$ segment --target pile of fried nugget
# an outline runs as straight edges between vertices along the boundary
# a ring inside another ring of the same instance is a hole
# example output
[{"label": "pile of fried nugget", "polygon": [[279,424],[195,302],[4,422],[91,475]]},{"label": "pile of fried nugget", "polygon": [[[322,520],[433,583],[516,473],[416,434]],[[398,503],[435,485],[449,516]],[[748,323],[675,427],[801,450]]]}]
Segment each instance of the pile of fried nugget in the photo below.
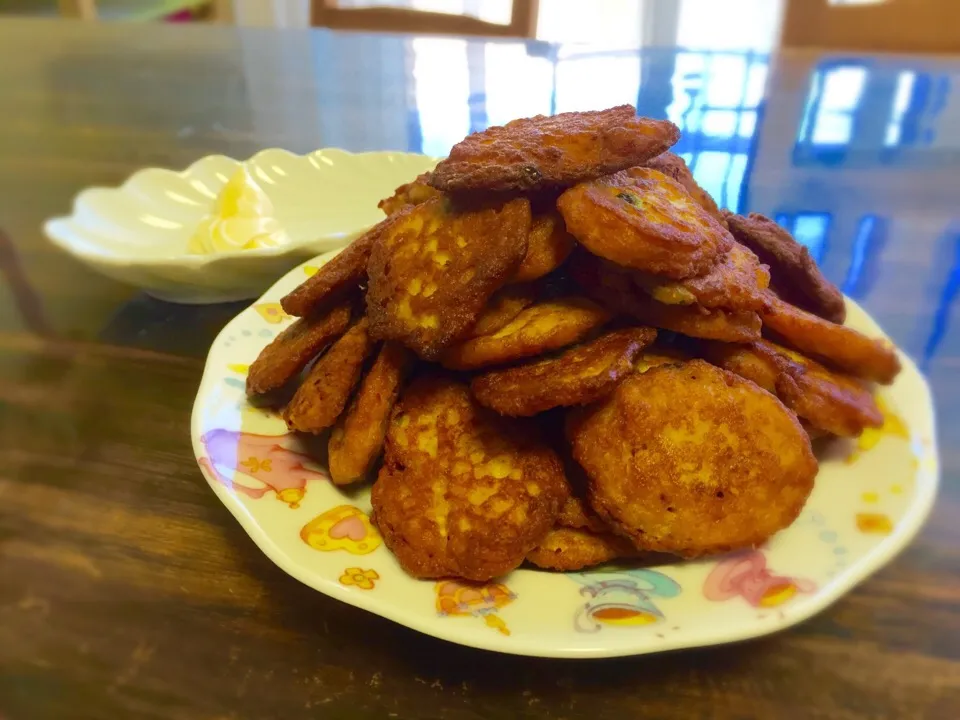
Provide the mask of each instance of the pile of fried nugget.
[{"label": "pile of fried nugget", "polygon": [[680,137],[672,122],[638,117],[633,106],[521,119],[468,136],[438,166],[379,203],[387,216],[281,301],[286,312],[299,318],[266,347],[250,368],[246,390],[256,402],[279,405],[291,431],[327,437],[329,473],[338,486],[358,482],[377,471],[372,491],[373,519],[403,568],[414,577],[489,580],[528,562],[544,569],[575,570],[604,562],[664,553],[687,558],[757,546],[794,521],[811,491],[818,468],[810,440],[826,436],[854,437],[883,423],[870,385],[892,382],[900,368],[894,347],[844,326],[844,296],[821,275],[807,251],[775,223],[760,215],[739,216],[720,210],[671,148]]}]

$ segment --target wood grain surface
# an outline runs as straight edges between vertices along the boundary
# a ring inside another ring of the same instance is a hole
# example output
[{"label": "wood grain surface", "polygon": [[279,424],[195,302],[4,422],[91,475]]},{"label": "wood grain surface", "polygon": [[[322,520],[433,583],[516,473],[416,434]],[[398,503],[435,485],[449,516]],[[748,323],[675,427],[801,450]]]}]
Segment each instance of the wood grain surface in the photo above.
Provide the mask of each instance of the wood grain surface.
[{"label": "wood grain surface", "polygon": [[[300,152],[330,144],[353,149],[429,149],[437,118],[417,102],[433,80],[411,81],[414,47],[407,38],[212,28],[103,25],[46,21],[0,21],[0,488],[0,719],[9,720],[80,718],[578,718],[960,718],[960,338],[951,309],[960,284],[960,152],[956,101],[950,93],[960,77],[958,59],[846,58],[867,73],[846,154],[820,156],[797,139],[812,77],[835,61],[809,53],[773,57],[757,126],[746,144],[749,162],[735,202],[766,213],[828,213],[823,265],[924,367],[937,395],[944,480],[935,511],[920,537],[899,558],[825,612],[787,632],[738,645],[611,661],[556,661],[500,656],[443,643],[329,599],[289,578],[262,555],[206,485],[192,455],[187,426],[207,347],[217,332],[243,305],[183,307],[161,303],[92,272],[46,242],[40,230],[43,219],[67,212],[73,195],[87,185],[114,185],[145,164],[178,168],[214,151],[242,158],[263,147],[281,146]],[[944,97],[924,107],[916,142],[883,154],[889,102],[904,72]],[[677,53],[662,49],[632,55],[643,62],[644,85],[637,94],[641,112],[663,115]],[[449,92],[452,125],[468,111],[468,95]],[[510,66],[546,62],[539,43]],[[469,52],[450,56],[450,66],[475,62]]]}]

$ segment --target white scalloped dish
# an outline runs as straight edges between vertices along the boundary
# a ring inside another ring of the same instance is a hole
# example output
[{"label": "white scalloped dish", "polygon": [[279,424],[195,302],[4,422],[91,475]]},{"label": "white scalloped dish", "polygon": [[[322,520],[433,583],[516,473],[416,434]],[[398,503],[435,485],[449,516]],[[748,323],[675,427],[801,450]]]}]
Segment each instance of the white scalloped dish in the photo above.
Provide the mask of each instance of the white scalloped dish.
[{"label": "white scalloped dish", "polygon": [[[892,386],[880,389],[879,399],[887,421],[880,431],[868,431],[857,444],[835,440],[820,457],[820,470],[813,493],[799,519],[760,549],[725,556],[646,567],[612,565],[566,574],[524,568],[479,586],[455,581],[418,581],[405,574],[370,521],[369,484],[345,493],[330,483],[324,467],[312,460],[278,415],[248,405],[244,391],[246,368],[270,340],[293,320],[281,310],[278,300],[335,253],[330,253],[291,271],[227,325],[213,343],[193,410],[191,432],[195,455],[210,486],[264,553],[286,572],[320,592],[431,635],[457,643],[501,652],[550,657],[605,657],[640,654],[736,641],[772,633],[801,621],[824,609],[890,560],[914,538],[933,505],[939,474],[932,401],[928,386],[910,359],[901,354],[903,370]],[[874,336],[883,332],[865,312],[848,299],[848,325]]]},{"label": "white scalloped dish", "polygon": [[241,164],[237,160],[218,155],[205,157],[181,172],[155,168],[140,170],[118,188],[87,188],[76,197],[71,215],[47,220],[44,232],[55,244],[105,275],[140,288],[161,299],[185,303],[211,303],[259,297],[279,276],[303,261],[327,251],[341,247],[383,217],[376,204],[403,183],[434,166],[436,160],[423,155],[398,152],[352,153],[337,149],[322,149],[302,156],[278,149],[267,149],[243,162],[273,205],[275,215],[291,241],[280,246],[229,251],[203,255],[187,253],[188,242],[203,217],[210,212],[221,189]]}]

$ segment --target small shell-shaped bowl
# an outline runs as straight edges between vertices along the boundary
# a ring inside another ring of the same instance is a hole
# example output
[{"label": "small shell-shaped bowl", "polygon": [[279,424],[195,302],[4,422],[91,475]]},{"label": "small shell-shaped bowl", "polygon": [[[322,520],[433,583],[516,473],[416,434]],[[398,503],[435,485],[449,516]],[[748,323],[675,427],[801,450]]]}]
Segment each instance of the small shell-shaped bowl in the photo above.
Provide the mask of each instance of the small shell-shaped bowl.
[{"label": "small shell-shaped bowl", "polygon": [[43,230],[54,243],[104,275],[138,287],[159,299],[183,303],[217,303],[258,297],[287,271],[317,254],[342,247],[384,216],[376,204],[400,185],[433,168],[437,160],[420,154],[397,152],[352,153],[337,149],[321,149],[302,157],[280,149],[266,149],[246,161],[249,170],[274,205],[276,217],[292,240],[283,246],[197,255],[186,253],[187,244],[202,217],[211,211],[219,192],[241,163],[221,155],[206,156],[181,172],[155,168],[140,170],[117,188],[94,187],[82,191],[74,201],[72,215],[47,220]]}]

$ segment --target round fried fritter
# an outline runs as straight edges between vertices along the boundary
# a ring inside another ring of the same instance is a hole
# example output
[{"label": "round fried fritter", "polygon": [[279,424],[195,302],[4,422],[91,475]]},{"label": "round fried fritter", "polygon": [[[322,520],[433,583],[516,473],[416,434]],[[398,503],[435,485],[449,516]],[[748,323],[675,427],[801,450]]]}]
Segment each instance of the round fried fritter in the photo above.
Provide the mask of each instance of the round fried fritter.
[{"label": "round fried fritter", "polygon": [[806,357],[764,339],[748,345],[732,345],[721,343],[704,343],[703,354],[713,364],[750,380],[769,392],[775,394],[813,430],[844,437],[858,437],[867,427],[880,427],[883,422],[883,416],[869,390],[860,382],[848,376],[834,372]]},{"label": "round fried fritter", "polygon": [[350,322],[352,307],[352,302],[343,302],[323,314],[298,319],[276,336],[261,352],[249,368],[246,383],[246,393],[251,396],[270,393],[280,389],[295,378],[315,356],[324,350],[329,344],[343,334]]},{"label": "round fried fritter", "polygon": [[418,176],[415,180],[399,186],[391,197],[383,199],[378,203],[378,207],[388,216],[412,206],[420,204],[433,197],[441,196],[441,193],[429,184],[433,172],[427,171]]},{"label": "round fried fritter", "polygon": [[320,267],[315,274],[308,278],[300,285],[281,299],[281,305],[288,314],[301,317],[320,311],[325,304],[338,301],[345,295],[357,290],[360,284],[366,279],[368,258],[374,245],[383,233],[398,217],[395,216],[382,221],[356,239],[333,258]]},{"label": "round fried fritter", "polygon": [[402,213],[397,221],[389,226],[374,247],[368,264],[369,284],[366,300],[372,335],[376,338],[398,340],[427,360],[436,359],[444,348],[463,338],[471,329],[492,294],[514,274],[526,252],[530,223],[529,201],[520,197],[497,207],[456,209],[447,198],[433,198]]},{"label": "round fried fritter", "polygon": [[347,411],[341,415],[331,433],[328,444],[328,467],[332,481],[338,485],[348,484],[360,479],[365,475],[381,452],[391,412],[398,397],[404,377],[412,362],[412,357],[409,351],[398,343],[384,342],[375,361],[362,382]]},{"label": "round fried fritter", "polygon": [[592,507],[619,533],[630,537],[638,549],[667,552],[689,557],[757,546],[796,519],[813,487],[817,466],[808,437],[797,420],[775,397],[749,382],[698,359],[679,366],[663,366],[630,376],[606,399],[572,414],[569,431],[574,456],[590,477],[589,497]]},{"label": "round fried fritter", "polygon": [[491,298],[467,336],[469,338],[492,334],[502,328],[515,318],[526,308],[533,304],[537,298],[538,290],[535,285],[525,284],[517,284],[504,287],[497,291]]},{"label": "round fried fritter", "polygon": [[[566,500],[562,506],[556,522],[558,527],[587,530],[597,534],[611,534],[610,526],[597,515],[575,491]],[[577,491],[585,493],[585,488]]]},{"label": "round fried fritter", "polygon": [[770,267],[772,288],[787,301],[817,316],[836,323],[843,323],[846,315],[845,301],[841,291],[822,274],[807,248],[795,240],[786,230],[770,219],[758,213],[752,213],[746,217],[725,212],[729,228],[736,240],[752,250],[765,263]]},{"label": "round fried fritter", "polygon": [[830,322],[781,300],[772,293],[768,293],[768,305],[761,313],[764,325],[797,350],[856,377],[889,385],[902,368],[896,350],[889,341],[869,338],[854,329]]},{"label": "round fried fritter", "polygon": [[640,354],[634,362],[634,369],[638,372],[642,373],[654,367],[671,364],[678,364],[691,359],[690,355],[685,353],[674,347],[661,345],[658,343]]},{"label": "round fried fritter", "polygon": [[654,300],[636,288],[629,271],[579,250],[569,264],[570,274],[587,295],[614,312],[632,317],[644,325],[666,329],[691,337],[721,340],[727,342],[751,342],[761,337],[761,323],[759,315],[754,312],[730,312],[720,309],[709,310],[698,305],[667,305]]},{"label": "round fried fritter", "polygon": [[560,460],[537,436],[536,427],[500,417],[474,402],[467,387],[448,377],[435,375],[418,378],[404,393],[388,428],[384,465],[371,493],[374,517],[386,544],[406,571],[417,578],[458,577],[484,582],[515,569],[551,528],[568,491]]},{"label": "round fried fritter", "polygon": [[573,529],[565,527],[556,527],[548,532],[539,545],[526,555],[527,561],[539,568],[558,571],[571,572],[617,559],[636,556],[638,552],[627,539],[610,533],[595,533],[585,529]]},{"label": "round fried fritter", "polygon": [[589,300],[581,297],[567,297],[539,303],[524,310],[509,323],[494,333],[473,338],[446,350],[439,359],[447,368],[463,370],[504,364],[561,348],[579,341],[610,319],[610,313]]},{"label": "round fried fritter", "polygon": [[567,232],[562,218],[555,209],[550,212],[534,216],[528,238],[528,247],[526,255],[511,281],[516,283],[532,281],[540,278],[560,267],[574,249],[575,243],[574,237]]},{"label": "round fried fritter", "polygon": [[608,333],[590,342],[568,349],[559,355],[507,369],[492,371],[474,378],[471,383],[471,390],[479,403],[508,416],[531,416],[555,407],[588,404],[609,393],[623,377],[633,371],[633,363],[638,354],[656,338],[656,330],[649,328],[628,328]]},{"label": "round fried fritter", "polygon": [[352,327],[323,355],[315,363],[283,412],[283,416],[290,430],[308,433],[317,434],[333,425],[343,410],[360,376],[364,362],[374,346],[369,336],[367,319],[363,318]]},{"label": "round fried fritter", "polygon": [[718,308],[735,311],[757,311],[764,307],[766,300],[764,291],[769,285],[770,277],[766,266],[760,264],[756,256],[748,249],[736,243],[730,250],[722,255],[705,274],[684,280],[674,281],[638,271],[631,273],[633,282],[656,301],[670,305],[685,305],[698,304],[707,309]]},{"label": "round fried fritter", "polygon": [[674,279],[683,279],[706,273],[722,254],[729,251],[734,242],[728,231],[695,202],[681,185],[656,170],[645,168],[634,168],[591,182],[583,183],[568,190],[558,199],[558,206],[569,232],[592,253],[623,266]]},{"label": "round fried fritter", "polygon": [[671,152],[665,152],[647,162],[645,166],[658,171],[670,177],[684,187],[693,199],[723,226],[727,227],[726,219],[714,200],[696,181],[683,158]]},{"label": "round fried fritter", "polygon": [[669,121],[637,117],[635,107],[624,105],[600,111],[561,113],[551,117],[542,115],[514,120],[503,126],[495,126],[468,136],[452,148],[448,158],[438,164],[430,181],[435,188],[451,192],[470,190],[528,191],[555,186],[567,186],[643,163],[668,149],[679,139],[679,129]]},{"label": "round fried fritter", "polygon": [[719,342],[702,342],[701,351],[704,358],[712,364],[753,382],[764,390],[777,395],[777,379],[784,371],[784,366],[772,343],[762,339],[748,344],[735,344]]},{"label": "round fried fritter", "polygon": [[782,347],[766,343],[787,359],[786,372],[778,377],[776,389],[784,404],[815,429],[843,437],[857,437],[867,428],[880,428],[883,424],[883,415],[870,391],[859,381],[854,378],[832,371],[811,359]]}]

